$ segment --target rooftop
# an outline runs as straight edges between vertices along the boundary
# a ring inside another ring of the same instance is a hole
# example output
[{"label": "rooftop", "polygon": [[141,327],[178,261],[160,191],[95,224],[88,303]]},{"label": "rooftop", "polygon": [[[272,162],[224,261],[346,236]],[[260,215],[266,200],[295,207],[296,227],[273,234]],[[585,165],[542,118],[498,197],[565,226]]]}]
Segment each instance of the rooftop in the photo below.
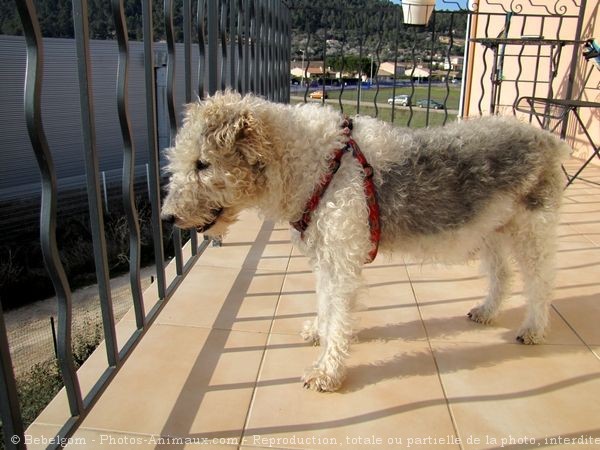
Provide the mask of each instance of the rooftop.
[{"label": "rooftop", "polygon": [[[346,381],[339,392],[325,394],[304,390],[299,377],[319,352],[299,337],[300,325],[315,314],[315,283],[306,259],[292,247],[286,225],[263,222],[251,213],[244,214],[220,248],[208,247],[74,435],[92,448],[113,444],[111,448],[195,448],[201,443],[225,449],[276,448],[331,448],[332,443],[345,448],[500,448],[530,448],[581,439],[583,449],[600,442],[600,328],[597,321],[600,316],[600,186],[578,180],[566,190],[559,235],[558,276],[551,316],[552,329],[546,345],[524,347],[514,340],[524,312],[521,282],[517,275],[512,296],[494,326],[483,326],[467,320],[466,313],[482,297],[487,285],[475,263],[464,266],[425,265],[396,255],[392,258],[381,256],[364,270],[367,289],[363,297],[364,309],[357,313],[357,338],[351,353]],[[69,416],[64,392],[55,398],[27,432],[33,437],[52,437]],[[79,372],[85,394],[106,364],[104,352],[99,348]],[[118,325],[119,336],[128,337],[135,327],[132,311]],[[582,175],[588,180],[600,183],[600,167],[589,166]]]}]

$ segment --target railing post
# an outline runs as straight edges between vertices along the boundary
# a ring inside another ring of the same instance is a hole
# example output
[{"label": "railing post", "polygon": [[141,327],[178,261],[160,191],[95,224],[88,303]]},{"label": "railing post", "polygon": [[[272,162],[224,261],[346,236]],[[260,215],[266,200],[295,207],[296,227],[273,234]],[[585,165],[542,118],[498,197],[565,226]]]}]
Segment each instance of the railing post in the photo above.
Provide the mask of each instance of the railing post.
[{"label": "railing post", "polygon": [[94,112],[93,105],[91,69],[90,64],[89,35],[87,0],[73,0],[73,14],[75,38],[77,51],[81,115],[83,131],[83,145],[85,160],[88,202],[97,279],[99,292],[107,355],[109,366],[116,366],[118,362],[118,353],[113,309],[111,296],[104,227],[104,221],[102,213],[102,203],[98,176],[99,166],[96,144]]},{"label": "railing post", "polygon": [[[174,86],[174,81],[176,66],[176,60],[175,43],[173,21],[173,0],[164,0],[164,19],[165,33],[167,41],[167,105],[169,120],[169,145],[173,145],[177,131],[177,119],[175,109]],[[181,231],[178,227],[172,230],[172,236],[175,254],[176,271],[177,275],[182,275],[183,271],[182,241],[181,236]]]},{"label": "railing post", "polygon": [[[184,63],[185,103],[192,103],[192,55],[191,51],[192,43],[192,29],[191,0],[183,0],[183,23],[184,45]],[[191,252],[194,257],[197,253],[198,249],[197,232],[194,230],[190,230],[190,238]]]},{"label": "railing post", "polygon": [[27,46],[27,65],[24,90],[24,109],[28,132],[41,174],[42,192],[40,219],[40,242],[45,265],[56,293],[58,308],[58,362],[67,394],[71,416],[79,416],[83,410],[82,396],[71,352],[71,336],[72,314],[71,292],[63,266],[60,260],[56,238],[56,216],[57,200],[56,177],[53,161],[48,145],[42,122],[41,107],[41,96],[43,65],[43,45],[40,28],[32,0],[17,0],[17,7],[23,28]]},{"label": "railing post", "polygon": [[135,150],[132,137],[132,133],[127,104],[128,94],[128,60],[129,54],[126,23],[124,13],[124,0],[112,0],[111,6],[118,44],[119,56],[116,87],[117,107],[123,144],[122,192],[123,200],[123,206],[127,219],[129,230],[129,277],[137,328],[142,329],[145,324],[145,314],[140,277],[141,243],[139,218],[135,203],[135,189],[134,185],[135,173]]},{"label": "railing post", "polygon": [[208,56],[207,66],[208,74],[208,95],[212,95],[217,91],[218,83],[218,73],[217,68],[218,60],[217,53],[218,31],[218,0],[207,0],[207,26]]},{"label": "railing post", "polygon": [[147,140],[149,156],[149,178],[150,190],[149,194],[152,210],[153,245],[154,247],[158,294],[160,299],[166,299],[166,283],[164,265],[163,233],[160,212],[161,203],[160,198],[160,169],[157,140],[157,131],[155,79],[153,56],[152,0],[142,0],[143,30],[144,64],[145,82]]},{"label": "railing post", "polygon": [[205,98],[206,92],[205,82],[206,80],[207,56],[205,34],[206,36],[205,18],[207,10],[206,5],[206,0],[198,0],[196,20],[196,26],[198,37],[198,81],[197,79],[198,97],[201,99]]}]

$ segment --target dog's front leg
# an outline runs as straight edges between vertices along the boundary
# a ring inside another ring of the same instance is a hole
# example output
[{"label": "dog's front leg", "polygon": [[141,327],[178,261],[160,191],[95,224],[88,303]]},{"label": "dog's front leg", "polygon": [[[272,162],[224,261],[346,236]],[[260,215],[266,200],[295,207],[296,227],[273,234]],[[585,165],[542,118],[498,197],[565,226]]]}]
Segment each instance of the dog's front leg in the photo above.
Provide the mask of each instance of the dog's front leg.
[{"label": "dog's front leg", "polygon": [[332,264],[317,263],[315,269],[317,284],[318,316],[313,325],[313,329],[318,330],[318,337],[321,348],[321,354],[313,366],[308,369],[303,378],[305,388],[319,391],[335,391],[341,386],[345,373],[345,358],[347,357],[352,336],[352,319],[351,315],[355,302],[358,288],[360,284],[360,267],[343,268]]}]

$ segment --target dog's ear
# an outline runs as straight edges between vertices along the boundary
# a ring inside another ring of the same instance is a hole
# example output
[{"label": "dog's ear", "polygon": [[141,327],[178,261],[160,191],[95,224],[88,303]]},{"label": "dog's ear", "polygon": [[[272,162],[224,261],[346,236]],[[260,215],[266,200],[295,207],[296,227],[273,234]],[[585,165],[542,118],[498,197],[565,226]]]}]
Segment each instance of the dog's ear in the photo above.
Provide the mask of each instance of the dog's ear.
[{"label": "dog's ear", "polygon": [[252,166],[264,167],[267,161],[268,141],[265,131],[260,120],[251,112],[245,112],[240,115],[236,129],[237,129],[234,146],[235,150]]},{"label": "dog's ear", "polygon": [[263,166],[266,162],[266,154],[268,147],[268,142],[264,128],[259,118],[252,112],[246,109],[231,108],[231,105],[223,105],[214,104],[206,106],[203,113],[205,120],[205,126],[203,131],[204,139],[216,150],[222,153],[227,152],[235,153],[242,157],[252,166]]}]

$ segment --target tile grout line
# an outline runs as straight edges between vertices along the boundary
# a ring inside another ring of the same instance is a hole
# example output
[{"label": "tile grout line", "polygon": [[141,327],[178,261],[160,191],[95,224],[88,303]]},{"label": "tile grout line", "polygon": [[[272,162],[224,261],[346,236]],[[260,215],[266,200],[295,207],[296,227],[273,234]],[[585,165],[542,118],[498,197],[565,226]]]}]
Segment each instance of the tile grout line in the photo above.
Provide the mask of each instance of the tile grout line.
[{"label": "tile grout line", "polygon": [[599,360],[600,360],[600,355],[596,354],[594,350],[583,338],[569,322],[561,313],[555,306],[554,304],[551,304],[551,307],[565,324],[575,335],[588,350]]},{"label": "tile grout line", "polygon": [[[581,342],[596,358],[600,360],[600,355],[595,352],[594,350],[583,338],[558,309],[552,302],[551,307],[560,318],[566,325],[577,337]],[[566,225],[579,235],[597,247],[598,246],[592,239],[581,232],[575,227],[570,223]]]},{"label": "tile grout line", "polygon": [[[457,438],[460,439],[460,436],[456,419],[454,415],[440,371],[438,363],[429,335],[421,310],[417,297],[408,268],[405,263],[405,269],[413,295],[419,316],[425,333],[428,346],[436,369],[436,372],[444,398],[453,428]],[[461,439],[458,443],[460,449],[464,450]]]},{"label": "tile grout line", "polygon": [[289,268],[292,254],[294,250],[294,246],[292,245],[288,256],[288,260],[281,283],[277,300],[271,320],[271,323],[267,332],[267,337],[261,358],[250,400],[249,405],[244,422],[242,430],[241,439],[238,448],[246,445],[244,443],[246,431],[248,427],[252,409],[255,403],[257,390],[257,386],[264,368],[267,349],[271,338],[275,320],[279,306],[284,285],[287,278],[287,272]]},{"label": "tile grout line", "polygon": [[585,239],[591,243],[596,247],[600,247],[600,244],[594,241],[591,237],[587,236],[587,234],[581,231],[577,228],[576,223],[569,223],[568,226],[574,231]]}]

